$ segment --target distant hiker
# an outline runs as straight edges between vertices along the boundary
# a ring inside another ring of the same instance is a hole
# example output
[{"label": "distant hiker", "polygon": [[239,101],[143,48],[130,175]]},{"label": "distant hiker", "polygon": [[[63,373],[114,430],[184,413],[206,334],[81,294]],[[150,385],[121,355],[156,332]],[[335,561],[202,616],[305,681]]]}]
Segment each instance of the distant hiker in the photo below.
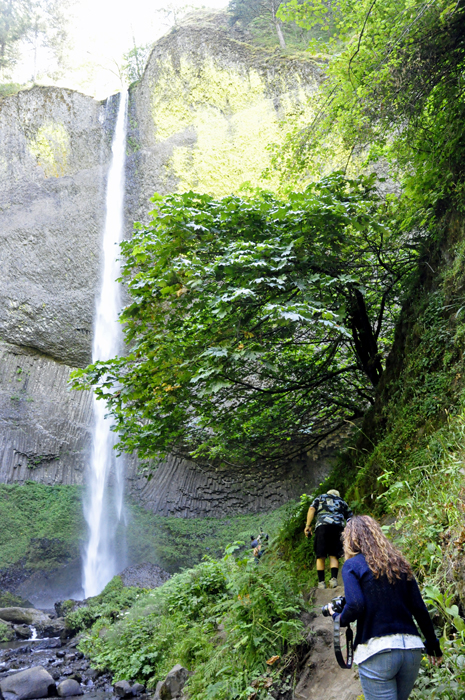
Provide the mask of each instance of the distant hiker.
[{"label": "distant hiker", "polygon": [[316,565],[318,577],[318,588],[325,588],[325,560],[328,555],[330,560],[331,576],[328,587],[333,588],[337,587],[337,580],[339,565],[339,558],[343,556],[342,534],[345,523],[354,515],[347,504],[340,496],[338,490],[332,489],[314,499],[308,510],[306,525],[304,532],[307,537],[312,534],[311,524],[316,514],[315,537],[315,553],[317,558]]},{"label": "distant hiker", "polygon": [[266,553],[266,548],[269,539],[269,535],[263,532],[262,528],[260,528],[260,533],[257,538],[251,535],[251,547],[253,551],[254,558],[256,563],[258,563],[260,558]]},{"label": "distant hiker", "polygon": [[[342,574],[345,590],[345,606],[340,614],[335,612],[330,603],[328,609],[334,620],[338,619],[342,628],[357,620],[357,629],[354,644],[354,661],[357,665],[365,700],[407,700],[414,686],[425,647],[431,663],[438,666],[442,659],[442,651],[427,609],[409,563],[384,535],[378,523],[369,516],[354,516],[344,529],[343,542],[345,558]],[[414,619],[425,638],[423,644]]]}]

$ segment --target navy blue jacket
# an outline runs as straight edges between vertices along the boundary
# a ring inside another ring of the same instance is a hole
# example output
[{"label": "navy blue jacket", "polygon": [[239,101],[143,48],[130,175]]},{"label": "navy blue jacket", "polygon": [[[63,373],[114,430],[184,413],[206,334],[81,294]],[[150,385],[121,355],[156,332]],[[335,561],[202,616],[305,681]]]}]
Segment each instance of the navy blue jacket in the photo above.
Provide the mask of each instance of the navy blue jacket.
[{"label": "navy blue jacket", "polygon": [[420,636],[412,618],[415,618],[426,640],[425,644],[427,655],[442,656],[439,641],[436,637],[430,617],[415,579],[408,580],[405,575],[391,584],[385,576],[375,579],[363,555],[359,553],[345,562],[342,571],[345,590],[346,604],[340,616],[340,623],[343,627],[357,620],[357,629],[354,647],[361,643],[366,643],[370,638],[387,636],[393,634],[408,634]]}]

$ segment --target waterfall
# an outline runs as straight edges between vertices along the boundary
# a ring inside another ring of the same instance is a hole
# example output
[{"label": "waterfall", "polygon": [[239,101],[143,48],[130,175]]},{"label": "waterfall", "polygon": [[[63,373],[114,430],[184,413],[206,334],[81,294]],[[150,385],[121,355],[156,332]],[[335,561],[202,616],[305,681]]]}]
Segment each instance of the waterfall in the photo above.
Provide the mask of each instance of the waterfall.
[{"label": "waterfall", "polygon": [[[94,396],[94,415],[91,458],[87,478],[87,491],[84,503],[84,513],[88,526],[88,537],[83,558],[83,585],[85,597],[97,595],[117,572],[122,563],[117,551],[115,535],[123,516],[123,497],[124,479],[122,458],[116,458],[114,449],[115,435],[111,430],[111,419],[105,419],[106,405],[103,400],[97,401]],[[112,145],[112,154],[108,177],[105,206],[105,220],[103,238],[103,265],[100,291],[96,305],[92,354],[92,361],[107,360],[119,353],[121,345],[121,328],[118,322],[118,315],[121,308],[120,289],[116,280],[119,276],[118,245],[122,239],[124,218],[123,212],[125,180],[124,176],[126,139],[127,90],[120,92],[119,107]],[[110,470],[114,476],[114,483],[110,493],[108,487]]]}]

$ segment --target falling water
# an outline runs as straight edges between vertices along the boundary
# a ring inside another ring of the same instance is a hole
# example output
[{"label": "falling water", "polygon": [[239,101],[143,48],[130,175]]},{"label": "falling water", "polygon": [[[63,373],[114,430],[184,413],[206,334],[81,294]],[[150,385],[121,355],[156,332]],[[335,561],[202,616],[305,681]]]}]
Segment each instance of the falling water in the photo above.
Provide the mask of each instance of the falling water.
[{"label": "falling water", "polygon": [[[87,483],[87,493],[84,505],[84,513],[88,526],[89,533],[83,559],[83,585],[85,597],[97,595],[117,572],[121,563],[116,551],[115,533],[123,515],[123,478],[121,458],[116,458],[113,448],[115,436],[111,429],[111,419],[105,419],[106,407],[105,402],[94,399],[94,417],[92,451]],[[112,146],[112,155],[107,184],[105,220],[103,240],[103,267],[100,293],[96,305],[92,359],[105,361],[116,355],[120,349],[121,333],[118,317],[121,306],[119,285],[116,281],[119,275],[119,265],[117,261],[118,245],[122,238],[123,226],[124,176],[126,137],[127,92],[123,91],[120,96],[117,119]],[[114,475],[114,484],[110,495],[108,485],[110,470]]]}]

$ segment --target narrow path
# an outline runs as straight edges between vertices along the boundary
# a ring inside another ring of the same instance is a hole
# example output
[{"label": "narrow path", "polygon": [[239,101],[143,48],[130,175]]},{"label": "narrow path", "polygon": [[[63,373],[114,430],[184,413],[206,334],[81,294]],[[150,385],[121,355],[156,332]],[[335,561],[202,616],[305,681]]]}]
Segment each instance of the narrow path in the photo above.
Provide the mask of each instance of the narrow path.
[{"label": "narrow path", "polygon": [[294,692],[294,700],[356,700],[363,697],[357,670],[355,668],[348,670],[340,668],[335,657],[333,647],[333,619],[321,615],[321,607],[327,603],[336,596],[344,594],[343,586],[330,590],[315,590],[314,601],[315,606],[314,619],[310,622],[308,640],[311,645],[311,649],[306,658],[303,672]]}]

